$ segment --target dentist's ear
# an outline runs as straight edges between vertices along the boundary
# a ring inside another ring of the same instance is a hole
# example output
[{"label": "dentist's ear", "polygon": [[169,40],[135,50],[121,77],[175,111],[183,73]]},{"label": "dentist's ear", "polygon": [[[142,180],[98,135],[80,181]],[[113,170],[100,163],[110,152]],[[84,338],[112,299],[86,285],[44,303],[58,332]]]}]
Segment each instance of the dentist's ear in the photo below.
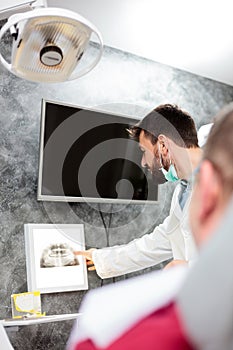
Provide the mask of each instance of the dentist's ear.
[{"label": "dentist's ear", "polygon": [[166,136],[162,134],[161,133],[158,137],[159,147],[159,152],[160,152],[162,156],[166,157],[168,153],[168,141]]}]

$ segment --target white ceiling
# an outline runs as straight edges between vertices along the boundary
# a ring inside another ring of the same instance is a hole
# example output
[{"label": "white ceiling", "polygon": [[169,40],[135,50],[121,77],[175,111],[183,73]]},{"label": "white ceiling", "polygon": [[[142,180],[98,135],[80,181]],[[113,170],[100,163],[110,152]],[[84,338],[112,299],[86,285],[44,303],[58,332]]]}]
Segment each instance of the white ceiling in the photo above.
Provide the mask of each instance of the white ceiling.
[{"label": "white ceiling", "polygon": [[[232,16],[233,4],[231,0],[117,0],[47,0],[48,6],[67,8],[79,13],[95,24],[102,34],[105,45],[110,46],[142,56],[146,58],[213,79],[233,86],[233,35]],[[19,3],[26,0],[13,0]]]}]

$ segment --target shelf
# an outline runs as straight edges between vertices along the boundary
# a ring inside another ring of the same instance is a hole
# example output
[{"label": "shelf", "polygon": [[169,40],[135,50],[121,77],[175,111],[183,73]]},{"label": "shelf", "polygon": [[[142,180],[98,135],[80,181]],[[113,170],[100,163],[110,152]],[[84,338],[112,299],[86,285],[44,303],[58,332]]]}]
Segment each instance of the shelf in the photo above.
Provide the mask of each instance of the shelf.
[{"label": "shelf", "polygon": [[62,321],[76,319],[82,314],[80,313],[76,313],[74,314],[67,314],[55,315],[51,315],[39,317],[32,317],[17,319],[6,319],[0,320],[0,322],[4,327],[19,326],[25,326],[29,325],[45,323]]}]

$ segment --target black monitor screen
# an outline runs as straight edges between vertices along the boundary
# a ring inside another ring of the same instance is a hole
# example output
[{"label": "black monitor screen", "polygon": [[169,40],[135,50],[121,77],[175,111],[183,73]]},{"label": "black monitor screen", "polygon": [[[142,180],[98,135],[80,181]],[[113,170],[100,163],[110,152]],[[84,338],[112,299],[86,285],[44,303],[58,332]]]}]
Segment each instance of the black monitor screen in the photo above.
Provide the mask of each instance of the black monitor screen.
[{"label": "black monitor screen", "polygon": [[140,202],[157,200],[157,186],[152,180],[151,174],[141,167],[141,152],[136,141],[131,139],[127,130],[131,126],[140,120],[129,117],[82,107],[67,105],[63,103],[42,100],[40,159],[39,169],[38,200],[45,200],[74,202],[87,201],[98,202],[104,199],[109,202],[130,200]]}]

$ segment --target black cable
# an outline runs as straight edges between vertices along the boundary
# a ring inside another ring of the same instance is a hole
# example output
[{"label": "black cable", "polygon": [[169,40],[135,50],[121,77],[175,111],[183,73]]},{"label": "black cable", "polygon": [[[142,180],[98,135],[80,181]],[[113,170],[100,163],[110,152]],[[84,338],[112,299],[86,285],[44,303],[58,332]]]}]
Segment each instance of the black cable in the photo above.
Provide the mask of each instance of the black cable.
[{"label": "black cable", "polygon": [[[101,219],[102,220],[105,231],[106,237],[106,247],[109,247],[109,232],[111,227],[112,215],[112,208],[113,204],[111,204],[109,216],[109,218],[108,227],[107,225],[101,209],[100,203],[98,203],[98,209]],[[103,279],[101,279],[101,288],[103,285]],[[113,283],[115,283],[115,277],[113,277]]]},{"label": "black cable", "polygon": [[106,247],[109,247],[109,231],[111,226],[112,214],[112,205],[114,204],[111,204],[110,212],[109,215],[109,219],[108,226],[107,226],[104,218],[103,213],[101,210],[100,204],[98,202],[98,209],[101,219],[103,223],[106,235]]}]

